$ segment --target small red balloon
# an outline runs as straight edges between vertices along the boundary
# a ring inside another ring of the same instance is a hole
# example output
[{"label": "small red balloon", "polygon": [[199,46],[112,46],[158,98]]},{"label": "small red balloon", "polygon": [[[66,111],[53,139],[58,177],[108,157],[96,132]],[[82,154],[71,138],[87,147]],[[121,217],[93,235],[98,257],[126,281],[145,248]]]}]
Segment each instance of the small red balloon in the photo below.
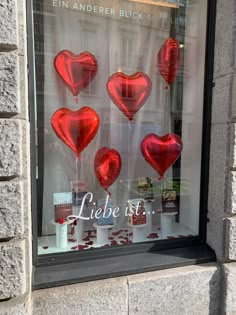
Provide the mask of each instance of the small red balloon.
[{"label": "small red balloon", "polygon": [[64,50],[59,52],[55,58],[54,62],[54,66],[57,72],[65,84],[70,90],[72,92],[73,96],[77,96],[80,92],[86,88],[96,75],[98,69],[97,60],[92,54],[88,52],[84,52],[78,55],[76,55],[71,52],[67,50]]},{"label": "small red balloon", "polygon": [[168,38],[161,48],[158,53],[157,60],[160,73],[166,82],[170,85],[175,79],[181,64],[181,50],[180,45],[175,39],[171,38]]},{"label": "small red balloon", "polygon": [[110,97],[114,103],[124,114],[131,121],[133,120],[134,116],[140,108],[144,105],[150,94],[152,89],[152,84],[150,78],[146,74],[142,72],[138,72],[130,76],[128,76],[121,72],[117,72],[112,75],[109,79],[107,83],[107,91]]},{"label": "small red balloon", "polygon": [[141,151],[146,161],[158,172],[160,176],[159,181],[163,178],[164,174],[168,168],[174,164],[181,154],[183,147],[182,141],[178,135],[171,133],[169,133],[161,137],[155,134],[149,134],[145,136],[140,145]]},{"label": "small red balloon", "polygon": [[122,163],[120,155],[115,149],[110,149],[106,147],[103,147],[97,151],[94,161],[94,167],[95,173],[100,184],[107,192],[108,188],[112,185],[119,175],[121,168]]},{"label": "small red balloon", "polygon": [[100,124],[100,119],[98,115],[94,110],[89,107],[83,107],[77,111],[72,111],[66,108],[62,108],[56,111],[53,115],[51,120],[51,124],[54,131],[59,138],[69,147],[76,153],[78,158],[80,154],[84,149],[93,139],[96,135]]}]

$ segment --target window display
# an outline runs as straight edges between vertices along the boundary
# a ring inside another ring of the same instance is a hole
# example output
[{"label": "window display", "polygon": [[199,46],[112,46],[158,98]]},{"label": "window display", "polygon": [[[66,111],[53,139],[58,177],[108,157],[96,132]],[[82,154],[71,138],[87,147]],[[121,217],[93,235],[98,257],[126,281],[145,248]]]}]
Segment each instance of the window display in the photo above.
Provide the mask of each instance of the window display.
[{"label": "window display", "polygon": [[199,214],[202,140],[202,128],[207,2],[203,0],[173,1],[97,0],[69,1],[44,0],[39,7],[35,4],[34,14],[36,86],[37,108],[36,112],[37,164],[37,183],[39,220],[38,225],[38,255],[74,251],[81,251],[105,247],[130,245],[137,243],[190,237],[199,235]]}]

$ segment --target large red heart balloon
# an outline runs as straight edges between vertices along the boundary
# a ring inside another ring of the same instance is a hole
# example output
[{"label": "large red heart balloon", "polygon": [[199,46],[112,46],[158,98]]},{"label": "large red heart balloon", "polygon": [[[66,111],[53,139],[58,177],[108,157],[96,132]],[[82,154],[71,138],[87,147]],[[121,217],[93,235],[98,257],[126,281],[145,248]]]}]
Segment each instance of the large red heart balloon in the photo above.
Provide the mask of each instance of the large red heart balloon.
[{"label": "large red heart balloon", "polygon": [[78,158],[80,154],[88,144],[92,141],[96,134],[98,130],[100,122],[100,119],[98,115],[94,110],[89,107],[83,107],[77,111],[72,111],[66,108],[62,108],[56,111],[53,115],[51,120],[51,124],[54,131],[59,138],[69,147],[76,153]]},{"label": "large red heart balloon", "polygon": [[133,120],[134,116],[138,110],[142,107],[151,93],[152,85],[150,78],[146,74],[142,72],[138,72],[130,76],[128,76],[121,72],[117,72],[112,75],[109,79],[107,83],[107,90],[110,97],[116,106],[127,116],[130,121]]},{"label": "large red heart balloon", "polygon": [[78,55],[75,55],[71,52],[67,50],[64,50],[59,52],[55,58],[54,63],[55,68],[57,72],[64,82],[65,84],[70,90],[72,92],[73,96],[77,96],[82,90],[86,88],[96,75],[98,69],[97,60],[92,54],[88,52],[84,52]]},{"label": "large red heart balloon", "polygon": [[160,176],[159,181],[163,178],[164,174],[169,167],[174,164],[179,157],[183,148],[183,144],[181,140],[178,135],[171,133],[166,134],[166,135],[161,137],[152,133],[145,136],[141,143],[140,148],[141,146],[141,151],[146,161],[158,172]]},{"label": "large red heart balloon", "polygon": [[175,39],[171,38],[168,38],[161,48],[158,53],[157,60],[160,73],[165,80],[169,85],[174,81],[180,67],[181,63],[181,50],[180,45]]},{"label": "large red heart balloon", "polygon": [[121,168],[122,163],[121,160],[120,154],[114,149],[110,149],[106,147],[102,147],[102,148],[98,150],[95,156],[94,163],[94,167],[95,173],[100,184],[107,192],[108,188],[112,185],[119,175]]}]

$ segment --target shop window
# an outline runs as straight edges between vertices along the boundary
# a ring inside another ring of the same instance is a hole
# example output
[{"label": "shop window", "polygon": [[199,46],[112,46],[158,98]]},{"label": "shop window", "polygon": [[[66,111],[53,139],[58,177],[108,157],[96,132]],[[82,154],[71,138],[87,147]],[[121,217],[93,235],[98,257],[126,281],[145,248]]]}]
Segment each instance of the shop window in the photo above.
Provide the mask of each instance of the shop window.
[{"label": "shop window", "polygon": [[[34,116],[37,151],[33,168],[37,168],[36,192],[37,212],[35,226],[37,233],[36,251],[39,258],[53,262],[59,257],[86,257],[86,252],[96,257],[105,251],[108,256],[132,252],[137,244],[157,248],[159,243],[163,247],[174,248],[180,239],[182,245],[197,241],[202,242],[205,221],[201,219],[202,191],[201,183],[203,147],[202,137],[204,116],[205,66],[208,1],[202,1],[165,1],[113,0],[87,1],[83,2],[43,0],[44,6],[35,6],[34,19],[35,35],[34,39],[36,108]],[[188,136],[190,125],[192,138]]]}]

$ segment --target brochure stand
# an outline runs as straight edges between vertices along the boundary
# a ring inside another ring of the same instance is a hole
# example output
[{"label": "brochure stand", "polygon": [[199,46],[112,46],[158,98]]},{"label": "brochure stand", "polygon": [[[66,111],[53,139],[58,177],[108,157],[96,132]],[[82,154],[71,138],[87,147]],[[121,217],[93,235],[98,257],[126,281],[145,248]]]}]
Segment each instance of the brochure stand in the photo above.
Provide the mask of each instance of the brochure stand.
[{"label": "brochure stand", "polygon": [[109,244],[110,242],[108,238],[108,230],[114,227],[114,225],[97,225],[97,223],[95,223],[92,225],[96,228],[97,232],[96,234],[97,236],[97,245],[101,246],[104,245]]},{"label": "brochure stand", "polygon": [[161,213],[161,234],[163,238],[165,238],[173,233],[173,218],[177,213],[178,212],[173,212],[171,213]]},{"label": "brochure stand", "polygon": [[85,220],[79,219],[77,221],[76,229],[75,227],[76,233],[76,242],[79,243],[81,242],[84,236],[83,237],[84,233],[84,221]]},{"label": "brochure stand", "polygon": [[131,226],[133,230],[133,243],[140,242],[142,242],[146,240],[146,229],[148,225],[148,223],[140,225],[133,225],[129,223],[127,224],[130,228]]}]

